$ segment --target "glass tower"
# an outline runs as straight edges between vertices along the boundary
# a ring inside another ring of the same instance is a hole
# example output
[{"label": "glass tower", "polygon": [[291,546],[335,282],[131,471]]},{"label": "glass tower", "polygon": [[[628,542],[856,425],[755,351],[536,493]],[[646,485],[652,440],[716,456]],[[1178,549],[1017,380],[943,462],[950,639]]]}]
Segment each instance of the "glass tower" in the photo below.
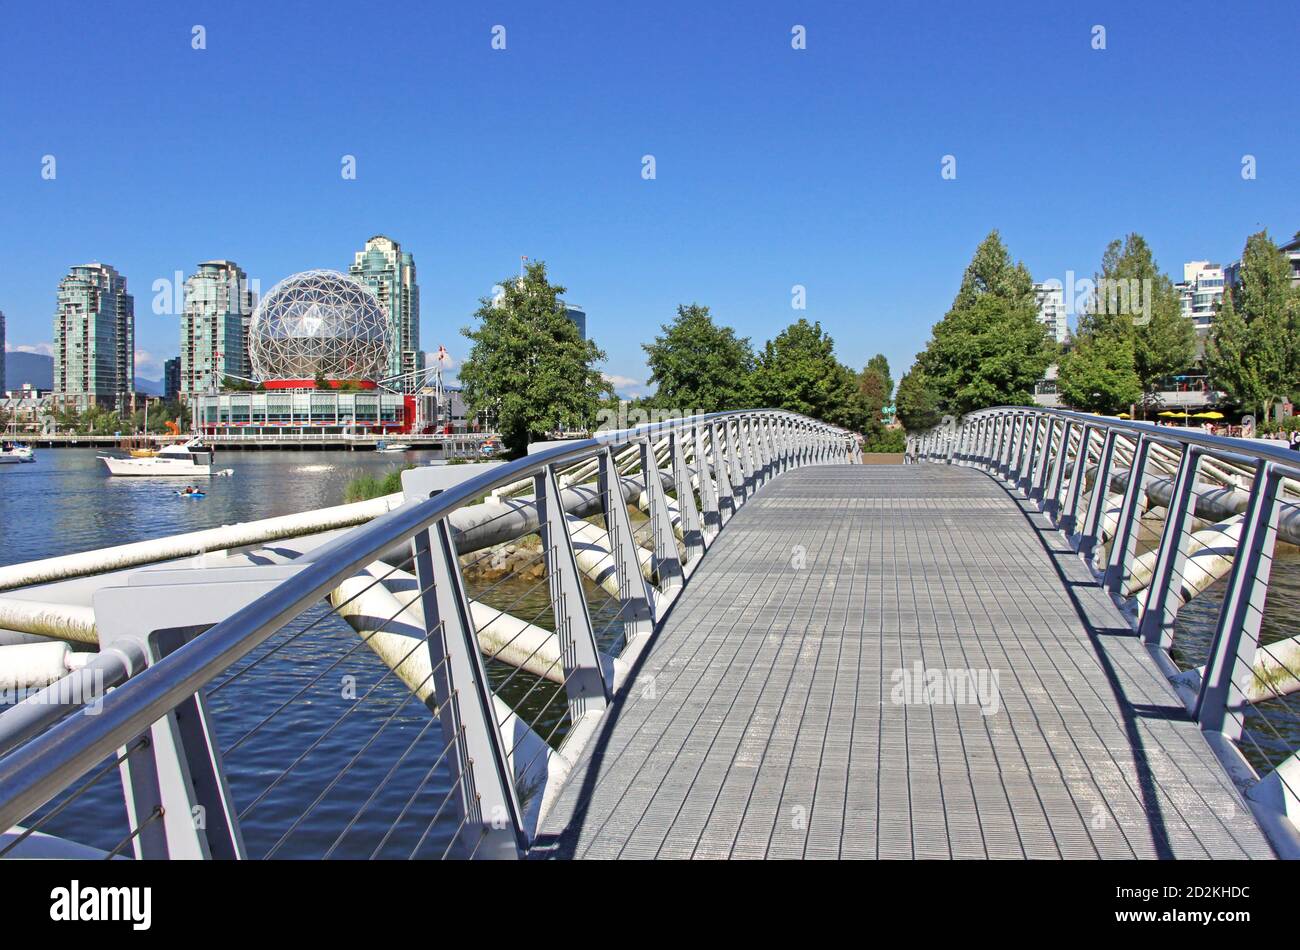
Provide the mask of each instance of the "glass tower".
[{"label": "glass tower", "polygon": [[413,255],[402,251],[399,243],[383,235],[376,235],[367,241],[363,250],[356,253],[354,262],[349,269],[350,276],[364,285],[376,296],[388,315],[389,342],[386,377],[403,377],[389,381],[389,388],[413,392],[422,382],[418,372],[424,368],[424,354],[420,351],[419,330],[419,292]]},{"label": "glass tower", "polygon": [[252,295],[245,272],[231,260],[204,261],[185,283],[185,301],[181,324],[180,365],[180,393],[186,397],[220,389],[224,376],[247,378],[251,376],[247,339],[253,306]]},{"label": "glass tower", "polygon": [[54,322],[54,391],[59,402],[81,411],[96,406],[125,412],[131,410],[134,387],[134,300],[126,289],[126,280],[111,266],[93,263],[73,267],[59,284]]}]

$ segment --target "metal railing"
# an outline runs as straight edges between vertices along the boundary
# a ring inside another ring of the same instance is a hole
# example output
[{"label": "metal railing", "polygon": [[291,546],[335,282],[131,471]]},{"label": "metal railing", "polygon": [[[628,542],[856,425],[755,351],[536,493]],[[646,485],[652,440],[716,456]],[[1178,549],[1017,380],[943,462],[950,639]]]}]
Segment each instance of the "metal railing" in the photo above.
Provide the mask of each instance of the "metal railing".
[{"label": "metal railing", "polygon": [[[1294,627],[1300,600],[1300,457],[1284,446],[1212,435],[1195,430],[1044,408],[1000,407],[976,412],[907,441],[911,459],[976,467],[989,473],[1029,500],[1060,529],[1119,607],[1206,736],[1279,854],[1300,857],[1300,640]],[[1280,562],[1276,602],[1270,602],[1270,582]]]},{"label": "metal railing", "polygon": [[[90,698],[69,697],[71,676],[55,684],[64,705],[47,712],[25,703],[0,714],[0,830],[0,855],[21,853],[61,830],[90,799],[126,805],[124,819],[95,846],[104,857],[514,857],[526,853],[545,810],[607,707],[628,684],[637,657],[730,517],[767,481],[793,466],[852,462],[853,436],[834,427],[786,412],[756,410],[708,415],[606,434],[545,449],[431,494],[428,467],[404,472],[405,505],[294,556],[272,545],[218,567],[142,570],[95,593],[100,656],[77,675]],[[95,673],[116,687],[105,695],[91,689]],[[104,807],[91,824],[110,824]]]}]

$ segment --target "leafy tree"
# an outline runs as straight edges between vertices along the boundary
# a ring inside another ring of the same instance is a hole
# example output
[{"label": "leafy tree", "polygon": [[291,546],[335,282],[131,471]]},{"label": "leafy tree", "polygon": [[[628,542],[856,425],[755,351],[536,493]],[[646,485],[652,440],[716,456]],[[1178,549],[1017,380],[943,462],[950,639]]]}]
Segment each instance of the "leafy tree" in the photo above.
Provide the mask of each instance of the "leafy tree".
[{"label": "leafy tree", "polygon": [[[1140,234],[1131,233],[1122,240],[1112,240],[1103,254],[1101,272],[1096,275],[1096,292],[1087,313],[1081,317],[1078,337],[1103,333],[1127,342],[1141,390],[1150,402],[1165,378],[1191,367],[1196,359],[1196,334],[1191,322],[1182,316],[1179,295],[1170,278],[1159,270],[1150,247]],[[1119,348],[1111,347],[1104,351],[1113,356],[1119,352]]]},{"label": "leafy tree", "polygon": [[900,380],[895,402],[898,419],[908,431],[919,432],[932,428],[942,422],[942,414],[940,410],[940,395],[919,365],[915,365]]},{"label": "leafy tree", "polygon": [[1143,390],[1135,368],[1131,341],[1125,337],[1102,333],[1089,333],[1077,338],[1074,346],[1061,359],[1058,381],[1061,398],[1068,405],[1086,412],[1112,413],[1138,400]]},{"label": "leafy tree", "polygon": [[765,344],[763,352],[759,355],[753,381],[757,405],[800,413],[854,431],[863,431],[868,413],[858,386],[857,375],[835,357],[832,337],[823,332],[819,322],[811,323],[802,318]]},{"label": "leafy tree", "polygon": [[652,401],[656,407],[705,412],[716,412],[753,406],[752,379],[756,359],[749,338],[738,338],[732,328],[716,324],[710,315],[708,307],[694,304],[679,305],[674,322],[661,326],[662,334],[651,343],[643,344],[651,374],[649,382],[658,387]]},{"label": "leafy tree", "polygon": [[1291,287],[1289,262],[1264,231],[1249,236],[1243,253],[1239,285],[1226,291],[1207,345],[1206,356],[1212,379],[1246,409],[1268,416],[1274,404],[1294,391],[1300,380],[1300,290]]},{"label": "leafy tree", "polygon": [[877,354],[871,358],[858,378],[858,387],[867,414],[866,425],[863,431],[867,444],[878,444],[884,438],[885,428],[883,410],[892,395],[893,383],[890,377],[888,362],[884,354]]},{"label": "leafy tree", "polygon": [[932,337],[918,361],[932,391],[939,393],[939,411],[959,414],[999,404],[1030,404],[1034,386],[1053,359],[1057,348],[1037,316],[1030,275],[1022,263],[1012,263],[996,229],[982,241],[966,270],[960,288],[948,313],[932,330]]},{"label": "leafy tree", "polygon": [[475,314],[479,326],[461,331],[473,344],[459,374],[466,400],[472,410],[493,412],[506,449],[513,457],[525,453],[530,442],[544,438],[549,432],[568,427],[592,427],[601,397],[612,389],[594,366],[606,356],[591,340],[583,340],[558,300],[566,289],[548,282],[544,261],[530,263],[523,277],[503,279],[500,299],[482,298]]}]

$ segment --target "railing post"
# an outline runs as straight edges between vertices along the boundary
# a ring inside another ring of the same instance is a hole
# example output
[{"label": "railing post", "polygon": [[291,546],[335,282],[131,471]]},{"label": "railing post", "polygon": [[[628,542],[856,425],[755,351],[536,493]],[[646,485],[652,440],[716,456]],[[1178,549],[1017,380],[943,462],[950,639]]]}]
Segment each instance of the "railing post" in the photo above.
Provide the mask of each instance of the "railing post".
[{"label": "railing post", "polygon": [[729,520],[736,510],[735,493],[730,480],[729,466],[723,452],[721,436],[721,425],[718,421],[710,424],[710,445],[712,453],[716,484],[720,502],[720,513],[719,528]]},{"label": "railing post", "polygon": [[757,450],[755,429],[749,416],[744,416],[740,421],[743,427],[742,440],[742,445],[745,451],[745,457],[750,474],[751,483],[750,494],[753,494],[762,483],[764,477],[764,473]]},{"label": "railing post", "polygon": [[753,430],[761,472],[761,482],[765,483],[773,476],[772,465],[772,460],[767,439],[766,424],[764,417],[760,416],[753,419]]},{"label": "railing post", "polygon": [[1271,462],[1261,461],[1257,468],[1237,550],[1232,566],[1194,716],[1204,731],[1220,732],[1233,740],[1239,739],[1243,731],[1244,709],[1247,703],[1243,688],[1246,678],[1254,675],[1254,663],[1257,656],[1261,622],[1267,596],[1280,507],[1277,497],[1282,479]]},{"label": "railing post", "polygon": [[1043,416],[1041,449],[1037,453],[1035,464],[1031,467],[1029,475],[1029,499],[1038,503],[1039,511],[1043,510],[1047,478],[1052,465],[1056,419],[1050,416]]},{"label": "railing post", "polygon": [[721,527],[721,517],[717,487],[710,472],[704,442],[705,425],[696,424],[693,428],[693,440],[695,467],[699,483],[700,496],[703,508],[703,526],[702,541],[706,548],[711,544]]},{"label": "railing post", "polygon": [[1094,549],[1100,541],[1104,523],[1105,506],[1109,487],[1110,472],[1114,455],[1117,433],[1116,429],[1107,429],[1105,434],[1083,532],[1079,535],[1077,551],[1087,559],[1091,558]]},{"label": "railing post", "polygon": [[1146,434],[1139,434],[1134,448],[1133,461],[1113,540],[1110,549],[1103,584],[1111,593],[1121,597],[1126,573],[1134,557],[1139,531],[1139,523],[1144,509],[1141,503],[1144,491],[1143,481],[1151,444]]},{"label": "railing post", "polygon": [[609,699],[609,692],[581,580],[553,466],[548,465],[534,476],[534,491],[542,545],[556,632],[558,636],[571,721],[576,723],[588,712],[604,709]]},{"label": "railing post", "polygon": [[737,508],[747,500],[749,490],[748,477],[744,469],[739,441],[739,422],[733,419],[724,421],[730,468],[730,472],[733,490],[736,500]]},{"label": "railing post", "polygon": [[1008,412],[1006,416],[1006,424],[1003,435],[1002,446],[998,462],[998,474],[1004,478],[1008,476],[1010,461],[1014,452],[1016,433],[1019,426],[1020,415]]},{"label": "railing post", "polygon": [[1035,414],[1032,419],[1032,427],[1027,415],[1021,441],[1022,447],[1016,470],[1016,486],[1025,496],[1029,497],[1033,471],[1039,455],[1038,441],[1041,428],[1041,416]]},{"label": "railing post", "polygon": [[[687,465],[682,433],[674,431],[669,436],[669,449],[684,544],[686,551],[686,565],[683,572],[692,571],[705,549],[703,531],[700,514],[696,502],[695,491],[691,483],[691,473]],[[703,495],[703,483],[707,476],[701,469],[698,475]]]},{"label": "railing post", "polygon": [[1064,476],[1069,459],[1070,437],[1074,425],[1071,419],[1062,420],[1060,441],[1051,465],[1042,501],[1042,510],[1059,526],[1060,496]]},{"label": "railing post", "polygon": [[[683,585],[682,565],[678,553],[666,497],[652,439],[649,435],[641,443],[642,466],[648,498],[649,516],[653,546],[653,565],[659,580],[659,586],[665,595],[674,596]],[[688,480],[686,488],[689,493],[690,488]],[[679,490],[679,507],[681,504],[681,495]],[[656,618],[660,615],[656,609]]]},{"label": "railing post", "polygon": [[463,821],[465,842],[471,857],[516,858],[525,852],[528,846],[521,810],[461,578],[457,554],[445,517],[414,537],[414,558],[428,639],[434,699]]},{"label": "railing post", "polygon": [[1085,422],[1081,429],[1069,486],[1067,490],[1061,514],[1057,522],[1058,528],[1068,536],[1074,535],[1078,524],[1079,510],[1086,473],[1094,426]]},{"label": "railing post", "polygon": [[1173,486],[1156,560],[1144,599],[1139,631],[1145,643],[1159,646],[1167,650],[1171,647],[1174,624],[1181,598],[1173,593],[1173,587],[1185,574],[1188,555],[1189,528],[1193,515],[1196,479],[1203,450],[1196,446],[1186,445]]},{"label": "railing post", "polygon": [[657,606],[651,585],[646,581],[642,572],[635,539],[612,449],[607,446],[602,455],[598,486],[604,500],[606,529],[609,539],[621,607],[619,615],[624,621],[625,644],[640,636],[651,634],[657,617]]}]

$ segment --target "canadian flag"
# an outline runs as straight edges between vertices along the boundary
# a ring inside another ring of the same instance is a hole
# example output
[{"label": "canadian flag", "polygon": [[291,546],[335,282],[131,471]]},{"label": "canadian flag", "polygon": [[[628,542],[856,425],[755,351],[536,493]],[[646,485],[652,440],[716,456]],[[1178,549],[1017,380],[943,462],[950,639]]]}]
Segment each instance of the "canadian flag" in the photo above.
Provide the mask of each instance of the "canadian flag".
[{"label": "canadian flag", "polygon": [[446,361],[448,355],[445,346],[440,345],[438,349],[436,358],[440,364]]}]

